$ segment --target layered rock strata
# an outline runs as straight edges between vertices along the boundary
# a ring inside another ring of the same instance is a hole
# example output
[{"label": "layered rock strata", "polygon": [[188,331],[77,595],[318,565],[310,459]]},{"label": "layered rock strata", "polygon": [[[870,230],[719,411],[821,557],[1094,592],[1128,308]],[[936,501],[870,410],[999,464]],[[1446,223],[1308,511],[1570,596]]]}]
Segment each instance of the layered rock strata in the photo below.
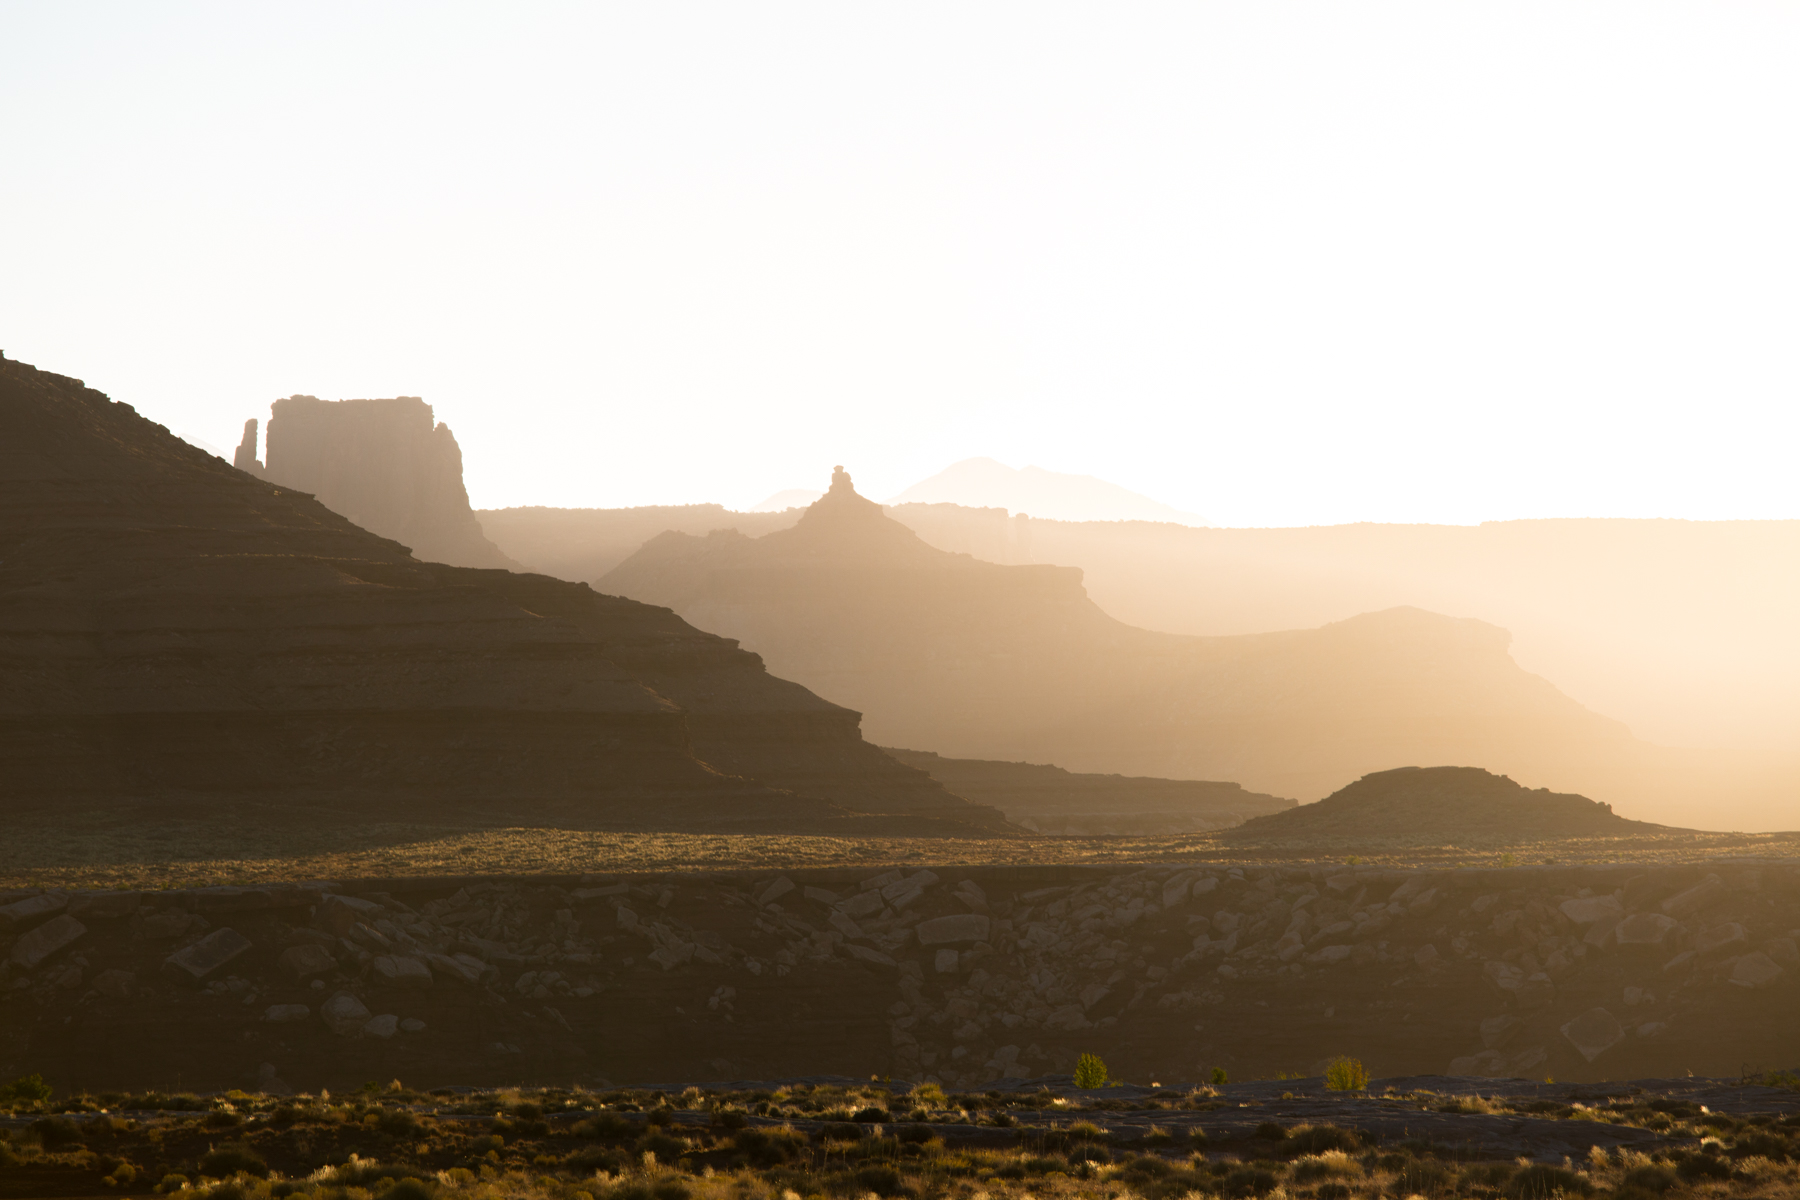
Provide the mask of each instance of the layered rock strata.
[{"label": "layered rock strata", "polygon": [[699,537],[665,532],[596,583],[603,590],[670,607],[696,625],[739,639],[780,673],[865,714],[867,733],[883,744],[924,748],[950,757],[1052,763],[1073,771],[1236,782],[1260,792],[1312,800],[1363,774],[1408,763],[1470,762],[1535,781],[1577,767],[1639,762],[1645,750],[1622,725],[1591,712],[1512,662],[1504,629],[1407,608],[1372,613],[1317,629],[1212,639],[1157,633],[1114,620],[1088,599],[1079,569],[1047,565],[1003,566],[937,550],[857,493],[840,470],[829,491],[793,527],[753,538],[725,529]]},{"label": "layered rock strata", "polygon": [[1800,1040],[1790,1016],[1800,980],[1800,870],[1790,863],[1411,871],[1326,866],[940,867],[749,874],[414,880],[145,892],[0,894],[0,1073],[39,1070],[68,1087],[150,1087],[181,1072],[193,1087],[247,1086],[263,1065],[306,1091],[397,1075],[415,1085],[769,1078],[787,1073],[934,1079],[962,1089],[1069,1069],[1080,1052],[1098,1053],[1125,1079],[1202,1079],[1221,1066],[1235,1079],[1317,1073],[1331,1056],[1351,1051],[1376,1073],[1588,1080],[1731,1073],[1744,1063],[1796,1061]]},{"label": "layered rock strata", "polygon": [[764,671],[761,660],[667,612],[548,578],[425,563],[301,493],[236,470],[75,380],[0,360],[0,770],[7,804],[192,796],[331,801],[351,820],[391,817],[404,805],[478,804],[497,821],[553,809],[573,818],[680,827],[749,821],[784,829],[837,820],[850,810],[1002,823],[860,740],[856,715]]},{"label": "layered rock strata", "polygon": [[1235,783],[1133,777],[1114,774],[1076,774],[1051,765],[947,758],[934,753],[885,747],[885,751],[900,762],[921,769],[963,798],[1000,808],[1016,825],[1059,836],[1132,835],[1200,832],[1228,829],[1255,817],[1292,810],[1297,801],[1251,792]]}]

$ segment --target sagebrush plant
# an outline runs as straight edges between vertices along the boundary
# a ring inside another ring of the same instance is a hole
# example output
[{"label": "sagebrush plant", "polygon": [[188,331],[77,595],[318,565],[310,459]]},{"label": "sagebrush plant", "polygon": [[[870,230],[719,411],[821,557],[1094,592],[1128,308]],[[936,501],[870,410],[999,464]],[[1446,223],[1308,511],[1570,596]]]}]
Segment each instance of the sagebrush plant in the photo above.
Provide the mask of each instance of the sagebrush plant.
[{"label": "sagebrush plant", "polygon": [[1361,1061],[1347,1056],[1340,1056],[1332,1061],[1326,1069],[1325,1082],[1327,1089],[1337,1091],[1360,1091],[1366,1089],[1369,1081],[1369,1073]]},{"label": "sagebrush plant", "polygon": [[1074,1080],[1075,1086],[1086,1089],[1104,1087],[1109,1079],[1108,1070],[1104,1062],[1096,1054],[1084,1053],[1078,1057],[1074,1072]]}]

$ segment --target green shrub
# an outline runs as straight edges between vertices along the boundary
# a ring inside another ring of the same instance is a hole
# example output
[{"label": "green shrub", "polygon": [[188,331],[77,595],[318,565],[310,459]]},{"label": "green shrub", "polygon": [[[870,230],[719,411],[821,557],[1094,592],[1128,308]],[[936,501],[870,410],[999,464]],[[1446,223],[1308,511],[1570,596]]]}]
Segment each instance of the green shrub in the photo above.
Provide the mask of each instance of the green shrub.
[{"label": "green shrub", "polygon": [[1083,1053],[1078,1058],[1074,1072],[1074,1083],[1076,1087],[1088,1089],[1105,1087],[1109,1077],[1107,1067],[1099,1057],[1090,1053]]},{"label": "green shrub", "polygon": [[948,1099],[940,1084],[927,1082],[917,1085],[910,1091],[910,1097],[916,1104],[934,1109],[941,1109],[947,1106]]},{"label": "green shrub", "polygon": [[439,1190],[435,1182],[429,1183],[416,1177],[409,1176],[393,1182],[390,1186],[378,1194],[379,1200],[433,1200]]},{"label": "green shrub", "polygon": [[[382,1110],[377,1119],[377,1128],[383,1133],[397,1137],[415,1137],[423,1131],[423,1127],[417,1115],[406,1109]],[[545,1133],[549,1132],[546,1125]]]},{"label": "green shrub", "polygon": [[851,1115],[850,1119],[859,1123],[889,1123],[892,1119],[891,1113],[886,1109],[878,1107],[868,1106],[857,1110]]},{"label": "green shrub", "polygon": [[38,1073],[22,1076],[4,1085],[0,1085],[0,1105],[41,1103],[50,1099],[54,1089]]},{"label": "green shrub", "polygon": [[652,1130],[639,1139],[635,1146],[640,1155],[646,1152],[653,1153],[659,1162],[673,1162],[688,1149],[687,1142],[659,1131]]},{"label": "green shrub", "polygon": [[1287,1137],[1283,1150],[1283,1154],[1300,1155],[1315,1155],[1330,1151],[1355,1152],[1360,1148],[1360,1139],[1354,1131],[1331,1125],[1302,1125],[1287,1131]]},{"label": "green shrub", "polygon": [[733,1147],[753,1164],[759,1166],[774,1166],[790,1161],[808,1153],[808,1144],[803,1135],[787,1126],[773,1129],[747,1129],[739,1131],[733,1138]]},{"label": "green shrub", "polygon": [[905,1186],[900,1172],[894,1166],[882,1164],[862,1167],[855,1172],[854,1177],[859,1187],[866,1191],[871,1191],[882,1197],[892,1197],[907,1194],[908,1190]]},{"label": "green shrub", "polygon": [[1285,1141],[1288,1137],[1288,1130],[1277,1122],[1267,1121],[1258,1124],[1254,1130],[1252,1136],[1257,1139],[1279,1142]]},{"label": "green shrub", "polygon": [[729,1107],[721,1107],[714,1110],[711,1115],[711,1127],[718,1129],[735,1130],[747,1127],[748,1123],[748,1115],[741,1109]]},{"label": "green shrub", "polygon": [[1210,1073],[1210,1079],[1213,1086],[1224,1086],[1228,1084],[1229,1080],[1228,1072],[1222,1067],[1214,1066]]},{"label": "green shrub", "polygon": [[1443,1194],[1450,1189],[1454,1178],[1451,1170],[1439,1162],[1428,1159],[1414,1159],[1407,1162],[1396,1174],[1394,1182],[1396,1191],[1404,1195],[1420,1194],[1429,1197]]},{"label": "green shrub", "polygon": [[1692,1181],[1708,1179],[1729,1179],[1731,1172],[1730,1166],[1721,1159],[1705,1154],[1691,1154],[1681,1159],[1677,1167],[1677,1172],[1682,1178]]},{"label": "green shrub", "polygon": [[157,1184],[154,1190],[160,1194],[167,1194],[179,1191],[189,1183],[188,1177],[181,1174],[171,1173],[165,1175],[161,1181]]},{"label": "green shrub", "polygon": [[1277,1185],[1277,1177],[1270,1171],[1255,1167],[1235,1166],[1219,1180],[1219,1186],[1224,1195],[1232,1197],[1264,1196],[1273,1191]]},{"label": "green shrub", "polygon": [[621,1140],[633,1137],[639,1132],[639,1127],[634,1123],[613,1112],[601,1112],[593,1117],[578,1123],[573,1129],[577,1135],[602,1140]]},{"label": "green shrub", "polygon": [[1327,1068],[1325,1075],[1325,1083],[1328,1090],[1345,1091],[1360,1091],[1366,1089],[1369,1081],[1369,1072],[1359,1060],[1345,1056],[1340,1056],[1332,1061]]},{"label": "green shrub", "polygon": [[1678,1179],[1674,1172],[1656,1164],[1646,1164],[1631,1169],[1624,1174],[1622,1181],[1624,1187],[1652,1194],[1661,1195],[1677,1185]]},{"label": "green shrub", "polygon": [[52,1150],[79,1143],[82,1138],[82,1129],[75,1122],[65,1117],[45,1117],[32,1122],[29,1128],[32,1133],[36,1134],[45,1147]]},{"label": "green shrub", "polygon": [[1509,1163],[1485,1163],[1464,1168],[1459,1181],[1465,1189],[1476,1187],[1495,1189],[1503,1188],[1516,1175],[1516,1167]]},{"label": "green shrub", "polygon": [[215,1178],[228,1178],[241,1172],[265,1178],[269,1169],[263,1157],[243,1142],[212,1148],[200,1159],[199,1168],[201,1174]]}]

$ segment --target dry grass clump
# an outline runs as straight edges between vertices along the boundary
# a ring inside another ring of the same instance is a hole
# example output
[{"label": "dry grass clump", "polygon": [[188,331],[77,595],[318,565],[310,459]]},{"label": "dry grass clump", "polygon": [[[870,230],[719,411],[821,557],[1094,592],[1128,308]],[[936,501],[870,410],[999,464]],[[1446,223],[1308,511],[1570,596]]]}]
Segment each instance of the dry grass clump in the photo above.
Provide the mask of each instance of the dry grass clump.
[{"label": "dry grass clump", "polygon": [[[0,840],[0,887],[152,888],[281,882],[294,879],[581,873],[600,861],[620,873],[866,867],[925,861],[946,865],[1343,862],[1343,844],[1230,845],[1216,834],[1074,838],[909,838],[699,834],[556,828],[477,828],[397,822],[356,824],[163,819],[121,823],[114,812],[95,810],[58,814],[56,821],[25,823]],[[1800,859],[1800,834],[1671,833],[1648,837],[1568,839],[1521,843],[1506,851],[1516,862],[1610,863],[1625,858],[1644,863],[1693,861],[1728,854]],[[1357,846],[1359,862],[1386,866],[1494,865],[1493,847]]]}]

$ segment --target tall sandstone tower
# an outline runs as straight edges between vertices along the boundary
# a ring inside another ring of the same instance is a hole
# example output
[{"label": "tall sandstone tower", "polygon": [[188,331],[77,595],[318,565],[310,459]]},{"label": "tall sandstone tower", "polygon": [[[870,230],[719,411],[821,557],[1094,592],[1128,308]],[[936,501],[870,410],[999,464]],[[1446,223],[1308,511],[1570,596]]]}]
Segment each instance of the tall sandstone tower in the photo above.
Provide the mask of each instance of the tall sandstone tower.
[{"label": "tall sandstone tower", "polygon": [[461,449],[448,426],[435,421],[431,406],[418,397],[326,401],[304,394],[274,401],[268,428],[266,462],[258,471],[255,456],[255,422],[249,422],[234,465],[287,487],[314,495],[322,504],[364,528],[410,547],[418,559],[460,566],[524,570],[486,537],[471,508],[463,480]]}]

